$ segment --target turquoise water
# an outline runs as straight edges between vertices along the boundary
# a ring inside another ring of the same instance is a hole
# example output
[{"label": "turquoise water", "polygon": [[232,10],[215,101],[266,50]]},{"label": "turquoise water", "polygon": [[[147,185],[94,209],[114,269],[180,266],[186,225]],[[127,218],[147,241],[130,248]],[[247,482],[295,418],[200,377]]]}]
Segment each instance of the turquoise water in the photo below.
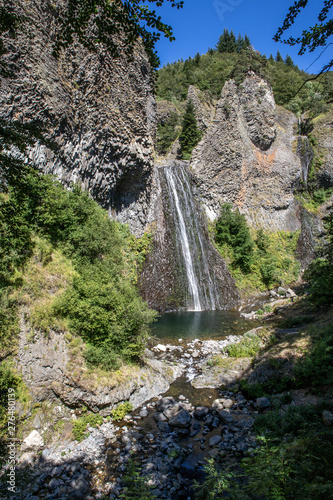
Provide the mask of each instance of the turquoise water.
[{"label": "turquoise water", "polygon": [[184,339],[184,340],[197,338],[202,340],[215,339],[215,340],[223,338],[229,335],[239,335],[259,325],[259,322],[242,318],[238,312],[230,311],[204,311],[202,312],[173,312],[162,314],[152,328],[152,335],[160,339],[167,340]]}]

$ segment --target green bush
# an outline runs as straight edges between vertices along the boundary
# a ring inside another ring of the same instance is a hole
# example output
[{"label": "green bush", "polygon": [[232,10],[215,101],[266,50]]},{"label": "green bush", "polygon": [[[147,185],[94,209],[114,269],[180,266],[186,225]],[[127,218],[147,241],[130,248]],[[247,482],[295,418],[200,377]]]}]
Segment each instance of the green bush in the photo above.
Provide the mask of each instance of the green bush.
[{"label": "green bush", "polygon": [[179,120],[177,113],[172,113],[167,121],[163,123],[159,123],[157,127],[157,140],[156,147],[159,154],[163,155],[167,154],[168,151],[172,144],[177,138],[178,134],[177,127]]},{"label": "green bush", "polygon": [[73,427],[72,434],[73,432],[74,439],[80,442],[84,440],[88,435],[86,429],[88,425],[94,428],[103,423],[103,417],[97,414],[91,413],[79,418],[74,422]]},{"label": "green bush", "polygon": [[[117,223],[109,220],[107,212],[77,186],[67,189],[50,176],[43,175],[31,167],[26,167],[13,179],[13,187],[9,186],[8,195],[1,198],[0,227],[0,241],[2,245],[0,252],[0,274],[0,317],[4,317],[7,339],[18,326],[7,313],[11,301],[10,294],[15,272],[27,262],[32,250],[32,234],[37,233],[49,242],[45,252],[40,248],[43,267],[51,256],[55,246],[71,260],[75,268],[75,276],[62,295],[57,297],[50,310],[51,316],[66,320],[71,330],[82,337],[87,344],[86,358],[89,363],[111,369],[119,366],[119,357],[128,360],[136,359],[145,347],[149,325],[156,316],[141,298],[135,285],[137,269],[149,248],[150,239],[146,237],[140,239],[142,248],[133,244],[133,237]],[[47,330],[47,314],[43,321],[43,328]]]},{"label": "green bush", "polygon": [[277,259],[274,257],[268,257],[266,258],[265,258],[260,266],[260,271],[262,278],[263,283],[268,287],[269,287],[278,281],[279,279],[278,275],[279,275],[277,264]]},{"label": "green bush", "polygon": [[132,411],[133,407],[131,403],[127,402],[123,402],[125,403],[120,404],[110,412],[113,420],[117,421],[121,421],[128,413]]},{"label": "green bush", "polygon": [[100,367],[106,370],[110,371],[114,371],[119,369],[121,365],[121,361],[120,357],[116,353],[112,351],[112,347],[103,344],[98,347],[88,344],[84,353],[84,356],[88,366],[92,367]]},{"label": "green bush", "polygon": [[256,336],[250,337],[243,336],[242,340],[240,342],[227,346],[226,351],[230,357],[240,358],[243,357],[251,357],[256,355],[260,351],[262,344],[260,338]]},{"label": "green bush", "polygon": [[119,498],[126,500],[152,500],[157,497],[152,493],[151,488],[147,484],[147,479],[142,474],[142,470],[134,460],[135,459],[130,458],[127,464],[125,473],[122,478],[122,491]]}]

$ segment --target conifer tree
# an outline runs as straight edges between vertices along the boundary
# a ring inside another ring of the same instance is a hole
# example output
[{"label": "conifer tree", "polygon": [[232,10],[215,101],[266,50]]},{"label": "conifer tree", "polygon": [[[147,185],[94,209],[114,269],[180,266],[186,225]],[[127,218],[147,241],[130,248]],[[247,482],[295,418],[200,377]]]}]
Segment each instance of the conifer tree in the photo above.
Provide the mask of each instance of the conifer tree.
[{"label": "conifer tree", "polygon": [[193,149],[198,143],[201,138],[201,133],[197,126],[197,124],[194,112],[194,107],[192,101],[189,100],[186,109],[182,124],[182,131],[180,135],[179,140],[181,147],[181,151],[183,159],[190,159],[191,154]]},{"label": "conifer tree", "polygon": [[283,62],[283,59],[280,52],[278,50],[275,58],[276,63],[277,62]]},{"label": "conifer tree", "polygon": [[232,53],[237,52],[238,45],[237,44],[236,38],[232,30],[229,34],[229,29],[225,28],[222,34],[219,38],[218,42],[216,46],[218,52],[222,53],[226,52],[227,53]]},{"label": "conifer tree", "polygon": [[294,66],[293,61],[290,55],[287,55],[285,59],[285,61],[284,61],[287,66],[292,67]]}]

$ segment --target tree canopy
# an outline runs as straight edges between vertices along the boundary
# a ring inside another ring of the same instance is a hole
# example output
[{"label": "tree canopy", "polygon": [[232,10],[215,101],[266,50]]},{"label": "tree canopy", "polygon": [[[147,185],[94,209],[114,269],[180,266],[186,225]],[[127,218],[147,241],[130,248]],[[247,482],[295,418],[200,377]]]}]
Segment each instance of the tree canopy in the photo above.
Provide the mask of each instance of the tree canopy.
[{"label": "tree canopy", "polygon": [[[292,46],[299,45],[299,55],[303,54],[308,50],[312,52],[319,47],[326,47],[330,45],[329,40],[333,33],[333,20],[328,18],[331,9],[333,5],[333,0],[324,0],[322,3],[322,7],[318,16],[318,22],[313,26],[303,30],[301,36],[295,37],[291,36],[286,39],[282,38],[283,34],[293,25],[297,17],[304,8],[308,6],[309,0],[296,0],[292,6],[291,6],[282,26],[278,30],[273,39]],[[320,73],[321,74],[328,71],[333,65],[333,58],[329,62],[324,65]]]}]

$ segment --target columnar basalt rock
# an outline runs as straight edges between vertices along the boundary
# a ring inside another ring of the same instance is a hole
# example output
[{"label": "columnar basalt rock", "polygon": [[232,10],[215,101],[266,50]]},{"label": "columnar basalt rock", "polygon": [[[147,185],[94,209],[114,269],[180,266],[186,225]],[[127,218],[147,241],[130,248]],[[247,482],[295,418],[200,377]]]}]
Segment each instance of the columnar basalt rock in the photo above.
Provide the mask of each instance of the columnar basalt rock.
[{"label": "columnar basalt rock", "polygon": [[191,101],[194,107],[194,111],[197,122],[198,128],[203,132],[207,129],[211,122],[214,117],[215,111],[215,107],[213,103],[209,102],[203,98],[203,96],[198,88],[192,85],[188,87],[187,101]]},{"label": "columnar basalt rock", "polygon": [[[114,217],[129,224],[131,229],[137,234],[141,234],[148,222],[155,133],[155,101],[152,94],[151,71],[147,57],[142,47],[138,44],[131,60],[122,55],[114,60],[100,43],[96,51],[90,52],[78,43],[73,43],[56,58],[52,55],[54,40],[52,27],[53,15],[47,3],[34,0],[12,2],[16,13],[25,19],[15,38],[5,38],[5,47],[7,51],[3,57],[14,77],[1,80],[0,93],[0,120],[17,120],[26,124],[33,123],[43,130],[45,139],[36,143],[30,150],[31,159],[45,172],[54,174],[67,186],[74,182],[80,182],[101,205],[109,209]],[[53,143],[54,149],[50,148],[48,142]]]},{"label": "columnar basalt rock", "polygon": [[217,217],[222,203],[228,202],[244,213],[252,226],[272,230],[298,230],[301,225],[297,217],[293,191],[299,184],[301,179],[301,168],[300,161],[296,154],[296,139],[294,135],[295,116],[282,108],[276,107],[272,91],[266,82],[254,74],[249,74],[242,84],[238,85],[232,80],[228,81],[223,88],[221,98],[217,105],[215,116],[202,140],[193,152],[191,165],[196,181],[197,195],[203,202],[208,218],[213,220]]}]

